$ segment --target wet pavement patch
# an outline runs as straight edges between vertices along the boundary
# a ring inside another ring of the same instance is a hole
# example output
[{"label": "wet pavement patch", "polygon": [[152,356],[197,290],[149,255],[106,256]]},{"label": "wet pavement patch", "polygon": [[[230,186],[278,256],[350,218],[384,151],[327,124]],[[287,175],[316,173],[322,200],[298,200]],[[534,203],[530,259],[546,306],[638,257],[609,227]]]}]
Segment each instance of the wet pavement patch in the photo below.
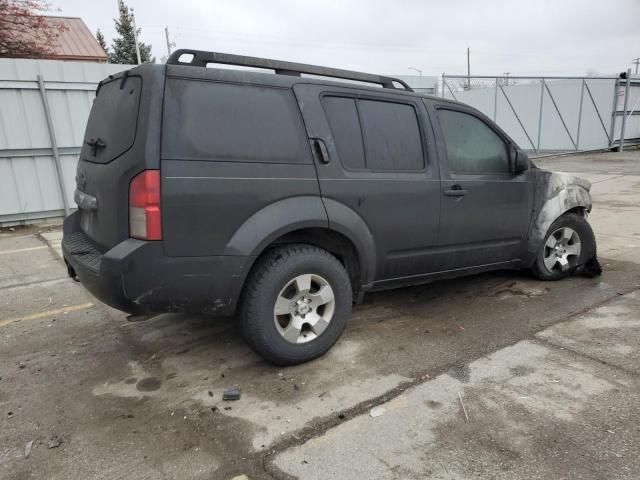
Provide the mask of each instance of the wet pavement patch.
[{"label": "wet pavement patch", "polygon": [[147,392],[159,390],[162,384],[161,380],[157,378],[153,377],[149,377],[141,380],[137,382],[136,386],[137,390],[143,392]]}]

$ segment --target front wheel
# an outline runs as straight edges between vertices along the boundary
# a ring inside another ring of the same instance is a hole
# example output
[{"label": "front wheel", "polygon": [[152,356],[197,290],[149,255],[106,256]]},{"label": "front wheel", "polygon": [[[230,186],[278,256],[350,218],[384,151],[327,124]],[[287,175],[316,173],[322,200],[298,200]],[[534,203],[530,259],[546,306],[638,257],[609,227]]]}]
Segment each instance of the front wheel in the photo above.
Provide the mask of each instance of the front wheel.
[{"label": "front wheel", "polygon": [[292,365],[302,363],[321,356],[333,346],[345,328],[351,312],[352,292],[350,280],[344,267],[332,254],[315,246],[299,244],[275,248],[262,256],[252,270],[244,288],[239,321],[244,338],[252,349],[272,363],[280,365]]},{"label": "front wheel", "polygon": [[593,232],[589,224],[583,216],[571,213],[559,217],[550,227],[539,250],[532,270],[535,276],[543,280],[556,280],[567,277],[576,271],[583,268],[586,263],[595,258],[596,254],[596,244]]}]

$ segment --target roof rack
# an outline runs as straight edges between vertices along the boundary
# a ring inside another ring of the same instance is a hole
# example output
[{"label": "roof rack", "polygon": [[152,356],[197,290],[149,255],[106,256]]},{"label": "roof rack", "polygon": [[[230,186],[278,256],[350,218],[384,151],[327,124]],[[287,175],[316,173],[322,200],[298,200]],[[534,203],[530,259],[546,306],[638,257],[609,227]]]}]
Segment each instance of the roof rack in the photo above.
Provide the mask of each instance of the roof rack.
[{"label": "roof rack", "polygon": [[[407,91],[413,91],[405,81],[396,78],[340,69],[256,57],[186,49],[179,49],[172,53],[167,60],[167,64],[205,67],[209,64],[222,64],[269,69],[273,69],[276,74],[295,76],[306,74],[378,84],[385,88],[396,89],[395,83],[399,84]],[[182,55],[192,55],[191,59],[187,61],[181,61]]]}]

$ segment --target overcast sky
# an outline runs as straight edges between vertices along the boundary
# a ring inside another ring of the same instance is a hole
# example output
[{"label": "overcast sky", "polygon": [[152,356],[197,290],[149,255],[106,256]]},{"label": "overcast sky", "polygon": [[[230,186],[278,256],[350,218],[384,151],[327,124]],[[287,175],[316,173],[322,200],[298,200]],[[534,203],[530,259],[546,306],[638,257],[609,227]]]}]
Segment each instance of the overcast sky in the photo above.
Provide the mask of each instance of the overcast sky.
[{"label": "overcast sky", "polygon": [[[166,24],[178,48],[193,48],[266,57],[387,74],[412,74],[408,67],[420,68],[427,75],[466,73],[466,48],[471,47],[471,74],[503,74],[583,75],[589,71],[611,74],[626,70],[634,57],[640,57],[640,0],[373,0],[262,0],[181,0],[177,1],[127,0],[127,4],[135,9],[137,25],[142,29],[141,40],[152,45],[152,52],[158,61],[167,54],[163,30]],[[60,9],[55,15],[80,16],[94,33],[99,27],[104,33],[109,45],[115,34],[113,19],[117,14],[117,0],[51,0],[52,5]]]}]

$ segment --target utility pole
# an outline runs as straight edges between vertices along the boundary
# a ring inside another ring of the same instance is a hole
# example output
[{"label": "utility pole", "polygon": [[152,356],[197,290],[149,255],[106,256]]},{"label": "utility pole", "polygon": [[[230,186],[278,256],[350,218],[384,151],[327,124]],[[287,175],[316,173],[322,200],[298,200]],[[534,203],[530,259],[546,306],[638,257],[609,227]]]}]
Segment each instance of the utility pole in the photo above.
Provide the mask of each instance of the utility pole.
[{"label": "utility pole", "polygon": [[139,46],[137,30],[135,19],[134,10],[133,8],[130,9],[131,13],[132,21],[134,32],[134,39],[136,52],[137,62],[139,66],[141,63],[140,51]]},{"label": "utility pole", "polygon": [[509,84],[509,75],[512,73],[510,72],[504,72],[505,77],[506,75],[505,86],[508,86]]},{"label": "utility pole", "polygon": [[468,46],[467,51],[467,68],[468,86],[468,90],[472,89],[471,88],[470,79],[470,49]]},{"label": "utility pole", "polygon": [[171,54],[171,47],[176,45],[175,44],[174,42],[170,42],[169,35],[168,26],[165,26],[165,33],[166,43],[168,55],[169,57]]},{"label": "utility pole", "polygon": [[640,57],[633,59],[632,64],[635,64],[635,74],[638,74],[638,69],[640,62]]}]

